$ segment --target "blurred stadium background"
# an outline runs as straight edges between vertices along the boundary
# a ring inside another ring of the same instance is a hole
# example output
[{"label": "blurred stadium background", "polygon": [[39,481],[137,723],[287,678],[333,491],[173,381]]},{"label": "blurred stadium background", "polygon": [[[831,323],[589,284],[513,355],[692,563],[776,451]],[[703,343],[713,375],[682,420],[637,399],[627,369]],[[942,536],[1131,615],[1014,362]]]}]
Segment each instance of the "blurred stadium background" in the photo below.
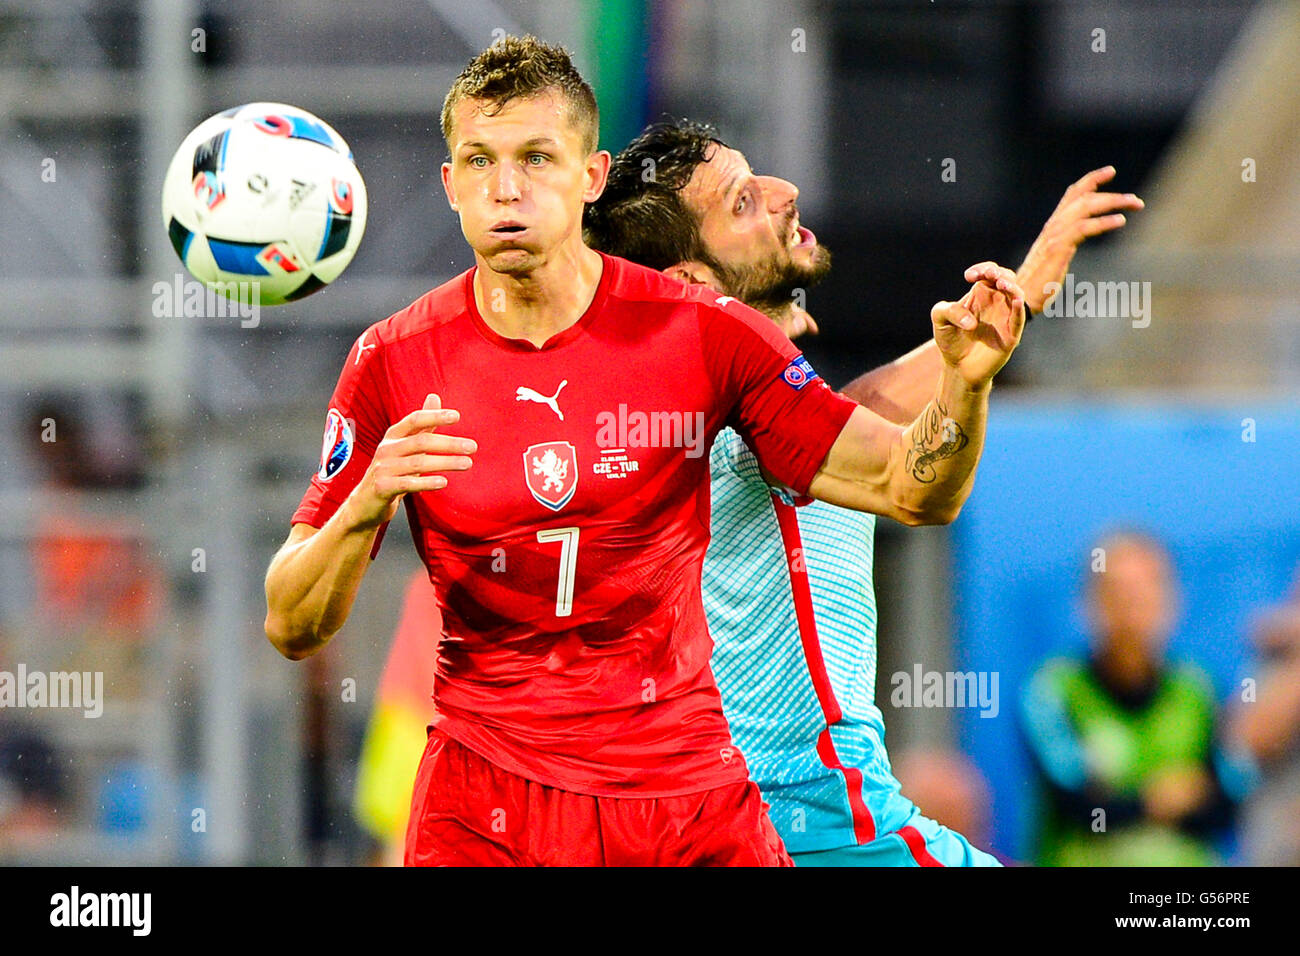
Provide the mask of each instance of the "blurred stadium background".
[{"label": "blurred stadium background", "polygon": [[[808,299],[823,331],[805,350],[834,386],[926,339],[930,303],[962,293],[961,270],[986,257],[1015,266],[1068,183],[1096,165],[1118,166],[1117,187],[1148,202],[1119,237],[1085,246],[1072,269],[1077,278],[1151,283],[1150,326],[1121,317],[1036,319],[998,390],[976,495],[953,527],[910,531],[881,521],[877,563],[881,616],[878,691],[892,753],[959,750],[995,851],[1029,860],[1038,804],[1016,704],[1025,680],[1046,656],[1084,646],[1080,594],[1092,542],[1117,523],[1147,526],[1170,544],[1184,595],[1170,654],[1198,662],[1226,706],[1257,671],[1252,636],[1265,610],[1283,602],[1300,555],[1300,70],[1300,4],[1223,0],[1012,2],[657,0],[395,0],[353,5],[294,0],[0,0],[0,427],[8,437],[0,479],[0,669],[103,671],[104,712],[0,709],[0,860],[9,863],[358,863],[376,854],[352,807],[361,740],[416,556],[395,525],[344,631],[311,664],[283,661],[262,635],[262,573],[316,464],[325,403],[345,353],[361,330],[472,263],[440,188],[437,113],[450,80],[498,31],[529,32],[570,47],[602,103],[602,147],[615,150],[662,113],[711,120],[756,168],[799,184],[802,218],[837,257],[833,276]],[[349,140],[370,192],[370,224],[356,259],[336,285],[242,329],[237,319],[155,317],[153,285],[181,271],[159,219],[159,184],[175,145],[204,116],[249,100],[286,101],[320,114]],[[973,669],[1000,675],[1000,712],[891,706],[891,674]],[[1239,841],[1227,840],[1225,860],[1248,859]],[[57,422],[58,442],[40,441],[45,419]],[[941,180],[944,159],[956,159],[956,181]]]}]

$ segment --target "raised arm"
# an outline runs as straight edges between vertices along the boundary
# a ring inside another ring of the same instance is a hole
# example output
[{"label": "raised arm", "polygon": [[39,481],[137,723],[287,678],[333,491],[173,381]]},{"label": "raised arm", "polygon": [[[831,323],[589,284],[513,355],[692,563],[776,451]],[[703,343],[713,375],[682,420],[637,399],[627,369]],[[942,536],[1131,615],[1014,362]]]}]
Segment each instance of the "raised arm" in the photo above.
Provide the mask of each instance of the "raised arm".
[{"label": "raised arm", "polygon": [[[1079,246],[1087,239],[1123,227],[1127,221],[1121,210],[1139,210],[1145,205],[1137,195],[1097,191],[1117,173],[1112,165],[1091,171],[1070,186],[1032,244],[1016,274],[1016,282],[1024,292],[1026,307],[1040,313],[1048,300],[1046,289],[1059,287]],[[859,376],[842,389],[842,393],[892,422],[907,424],[914,420],[933,397],[935,380],[942,370],[943,360],[933,339],[893,361]],[[967,281],[976,281],[993,263],[982,263],[967,270]]]},{"label": "raised arm", "polygon": [[911,423],[902,427],[863,407],[854,410],[808,489],[811,496],[842,506],[889,516],[910,525],[952,522],[969,495],[982,446],[992,380],[1018,345],[1024,324],[1023,295],[1010,270],[996,267],[994,282],[981,277],[960,302],[938,302],[932,310],[935,343],[942,365],[926,405]]},{"label": "raised arm", "polygon": [[335,513],[319,530],[303,523],[295,524],[286,542],[271,561],[265,582],[268,611],[264,627],[269,640],[284,656],[297,661],[311,655],[324,646],[346,621],[369,563],[369,558],[378,529],[393,517],[405,493],[443,489],[449,480],[440,473],[469,469],[477,445],[471,440],[437,433],[438,428],[459,421],[458,411],[441,408],[438,395],[429,395],[422,409],[412,412],[387,430],[364,474]]}]

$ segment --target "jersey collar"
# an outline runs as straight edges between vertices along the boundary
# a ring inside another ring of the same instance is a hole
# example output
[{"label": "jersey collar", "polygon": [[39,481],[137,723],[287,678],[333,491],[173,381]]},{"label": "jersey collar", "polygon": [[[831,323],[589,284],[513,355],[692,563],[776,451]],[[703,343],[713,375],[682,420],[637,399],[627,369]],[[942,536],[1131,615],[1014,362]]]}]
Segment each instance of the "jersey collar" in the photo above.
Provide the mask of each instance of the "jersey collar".
[{"label": "jersey collar", "polygon": [[477,265],[469,269],[465,274],[463,286],[467,311],[475,328],[487,341],[500,347],[514,351],[529,352],[553,351],[566,345],[578,338],[593,323],[603,310],[609,289],[613,282],[616,259],[598,251],[602,261],[602,269],[596,290],[591,302],[577,322],[552,336],[540,347],[525,339],[508,338],[499,334],[486,323],[479,312],[475,298],[473,283]]}]

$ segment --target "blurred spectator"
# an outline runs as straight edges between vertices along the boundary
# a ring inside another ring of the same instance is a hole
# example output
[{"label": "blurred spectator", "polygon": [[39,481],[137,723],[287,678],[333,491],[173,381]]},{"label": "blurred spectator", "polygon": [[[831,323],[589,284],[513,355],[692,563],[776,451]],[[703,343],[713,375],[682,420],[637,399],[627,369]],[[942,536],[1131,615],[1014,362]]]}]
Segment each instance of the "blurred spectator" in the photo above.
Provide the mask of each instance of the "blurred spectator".
[{"label": "blurred spectator", "polygon": [[[78,403],[58,397],[45,397],[29,407],[27,431],[41,474],[40,497],[32,531],[31,550],[35,580],[34,619],[58,644],[40,649],[59,669],[103,671],[117,698],[137,696],[142,666],[139,644],[156,625],[164,592],[163,576],[149,553],[143,528],[135,521],[101,508],[100,492],[136,488],[141,475],[129,465],[136,453],[119,447],[106,451],[93,441]],[[116,444],[132,444],[123,431]]]},{"label": "blurred spectator", "polygon": [[381,855],[374,863],[401,866],[405,834],[416,773],[427,739],[427,728],[435,715],[432,695],[441,627],[441,618],[434,590],[423,568],[412,575],[408,583],[402,614],[381,678],[376,702],[367,726],[359,764],[354,803],[357,822],[381,844]]},{"label": "blurred spectator", "polygon": [[27,406],[27,419],[32,425],[32,435],[39,439],[33,450],[51,482],[60,487],[76,489],[139,491],[145,486],[144,450],[132,401],[125,398],[90,403],[82,396],[54,392],[39,396]]},{"label": "blurred spectator", "polygon": [[60,755],[49,741],[34,729],[8,721],[0,724],[0,856],[10,849],[21,849],[33,846],[48,838],[58,830],[62,821],[59,815],[66,807],[67,787]]},{"label": "blurred spectator", "polygon": [[1042,865],[1207,865],[1220,862],[1214,840],[1229,824],[1241,773],[1216,743],[1216,705],[1208,678],[1193,664],[1167,661],[1164,648],[1177,617],[1176,575],[1164,545],[1146,534],[1124,531],[1100,542],[1086,594],[1093,645],[1086,658],[1059,658],[1046,662],[1028,684],[1022,714],[1028,743],[1045,790],[1036,861]]},{"label": "blurred spectator", "polygon": [[1300,571],[1298,567],[1289,601],[1266,612],[1255,626],[1254,641],[1259,669],[1253,700],[1243,700],[1236,708],[1232,722],[1232,737],[1255,758],[1260,767],[1262,782],[1246,804],[1243,837],[1247,861],[1253,865],[1300,866]]},{"label": "blurred spectator", "polygon": [[906,750],[892,760],[894,774],[901,784],[902,793],[938,823],[962,834],[974,845],[984,847],[989,846],[988,829],[991,798],[987,781],[972,761],[960,752],[945,749],[916,747]]}]

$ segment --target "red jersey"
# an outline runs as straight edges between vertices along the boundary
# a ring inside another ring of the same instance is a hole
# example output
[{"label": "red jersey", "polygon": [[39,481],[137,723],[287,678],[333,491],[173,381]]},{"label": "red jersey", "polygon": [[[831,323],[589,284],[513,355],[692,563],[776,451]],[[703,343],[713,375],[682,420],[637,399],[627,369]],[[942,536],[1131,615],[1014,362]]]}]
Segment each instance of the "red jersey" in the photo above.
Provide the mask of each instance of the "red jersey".
[{"label": "red jersey", "polygon": [[321,527],[362,477],[385,430],[436,393],[462,416],[448,432],[478,442],[471,470],[448,474],[448,487],[405,497],[414,543],[430,574],[444,619],[435,690],[439,729],[505,770],[549,786],[597,796],[672,796],[723,786],[748,777],[744,760],[732,744],[709,663],[712,648],[701,598],[701,570],[710,532],[708,452],[718,430],[729,424],[743,434],[767,469],[797,492],[804,493],[856,404],[831,391],[772,321],[740,302],[603,254],[603,271],[593,300],[580,320],[539,347],[495,333],[477,312],[471,269],[366,330],[349,353],[329,408],[321,466],[292,521]]}]

